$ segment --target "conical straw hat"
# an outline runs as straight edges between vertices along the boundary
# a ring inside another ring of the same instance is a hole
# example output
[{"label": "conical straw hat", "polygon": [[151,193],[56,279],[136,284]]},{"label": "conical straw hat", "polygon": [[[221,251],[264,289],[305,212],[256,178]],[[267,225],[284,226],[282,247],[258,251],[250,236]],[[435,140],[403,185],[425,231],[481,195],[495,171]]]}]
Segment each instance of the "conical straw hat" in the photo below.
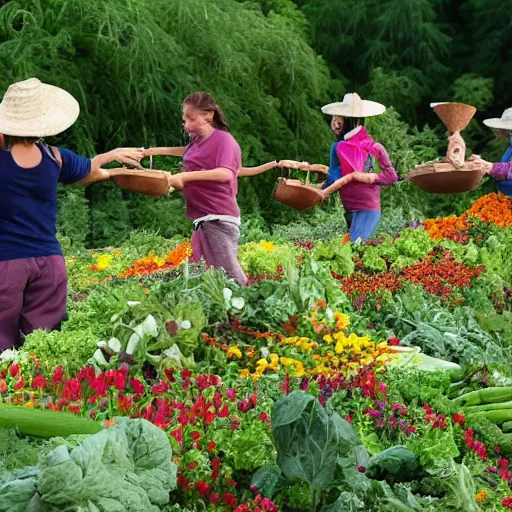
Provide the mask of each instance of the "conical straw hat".
[{"label": "conical straw hat", "polygon": [[345,95],[342,102],[333,103],[323,106],[321,109],[324,114],[333,115],[344,117],[364,118],[379,115],[385,112],[386,108],[385,106],[379,103],[367,100],[362,100],[357,93],[350,93]]},{"label": "conical straw hat", "polygon": [[24,137],[42,137],[55,135],[69,128],[76,120],[79,114],[79,104],[69,93],[60,88],[42,83],[38,78],[32,78],[10,85],[0,105],[0,134]]},{"label": "conical straw hat", "polygon": [[489,127],[494,129],[501,130],[512,131],[512,108],[508,108],[502,114],[501,118],[495,118],[487,119],[483,121],[485,125]]}]

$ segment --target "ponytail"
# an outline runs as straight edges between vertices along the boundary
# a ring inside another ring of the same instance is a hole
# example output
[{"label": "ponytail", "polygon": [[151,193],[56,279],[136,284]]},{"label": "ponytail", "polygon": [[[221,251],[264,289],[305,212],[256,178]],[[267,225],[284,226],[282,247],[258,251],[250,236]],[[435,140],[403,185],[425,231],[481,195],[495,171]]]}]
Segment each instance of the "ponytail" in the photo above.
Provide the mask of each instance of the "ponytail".
[{"label": "ponytail", "polygon": [[204,112],[213,112],[212,126],[217,129],[228,132],[230,132],[230,128],[224,117],[224,115],[220,107],[216,103],[213,97],[209,94],[205,92],[197,92],[191,94],[185,99],[184,104],[189,106],[196,110]]}]

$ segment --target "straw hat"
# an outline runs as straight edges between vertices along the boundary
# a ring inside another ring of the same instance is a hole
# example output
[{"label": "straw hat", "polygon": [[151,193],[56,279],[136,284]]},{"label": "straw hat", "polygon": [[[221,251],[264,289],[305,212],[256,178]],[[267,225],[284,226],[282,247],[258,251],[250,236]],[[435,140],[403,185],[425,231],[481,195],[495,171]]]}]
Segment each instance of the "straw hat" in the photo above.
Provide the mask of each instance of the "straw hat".
[{"label": "straw hat", "polygon": [[379,115],[385,112],[386,108],[385,106],[379,103],[361,99],[357,93],[350,93],[345,95],[342,102],[333,103],[323,106],[321,109],[324,114],[346,117],[364,118]]},{"label": "straw hat", "polygon": [[0,134],[23,137],[42,137],[55,135],[69,128],[76,120],[79,114],[79,104],[69,93],[60,88],[43,83],[36,77],[10,85],[0,105]]},{"label": "straw hat", "polygon": [[497,130],[512,131],[512,108],[507,108],[503,113],[501,118],[493,118],[484,120],[483,123],[487,126],[493,129]]}]

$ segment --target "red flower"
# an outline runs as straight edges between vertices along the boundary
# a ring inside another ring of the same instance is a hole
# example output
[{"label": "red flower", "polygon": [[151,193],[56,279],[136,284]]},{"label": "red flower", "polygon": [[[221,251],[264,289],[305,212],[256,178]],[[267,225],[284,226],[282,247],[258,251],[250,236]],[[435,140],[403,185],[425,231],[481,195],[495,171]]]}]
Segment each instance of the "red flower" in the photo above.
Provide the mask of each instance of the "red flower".
[{"label": "red flower", "polygon": [[54,375],[53,373],[52,381],[53,385],[55,385],[61,382],[62,382],[63,378],[64,371],[63,367],[59,365],[54,368]]},{"label": "red flower", "polygon": [[212,492],[209,498],[209,502],[212,504],[218,504],[219,500],[219,496],[216,492]]},{"label": "red flower", "polygon": [[228,405],[224,405],[219,411],[218,413],[218,417],[221,418],[225,418],[229,417],[229,409]]},{"label": "red flower", "polygon": [[229,478],[227,479],[226,480],[227,484],[231,486],[235,487],[237,486],[237,482],[236,482],[230,478]]},{"label": "red flower", "polygon": [[399,339],[395,336],[388,338],[388,345],[393,346],[399,346],[400,344],[400,343]]},{"label": "red flower", "polygon": [[14,390],[19,390],[24,388],[25,386],[25,382],[23,378],[20,378],[17,382],[14,387]]},{"label": "red flower", "polygon": [[196,431],[194,431],[191,433],[191,437],[194,441],[198,441],[199,440],[201,436],[200,432]]},{"label": "red flower", "polygon": [[20,368],[18,364],[14,363],[13,365],[12,363],[9,369],[9,370],[12,377],[18,377],[20,373]]},{"label": "red flower", "polygon": [[348,423],[352,424],[353,423],[353,419],[352,416],[349,415],[345,415],[345,419]]},{"label": "red flower", "polygon": [[180,476],[177,478],[177,482],[180,487],[185,490],[187,487],[189,482],[187,478],[182,476]]},{"label": "red flower", "polygon": [[237,501],[233,494],[229,493],[224,493],[223,496],[223,500],[226,505],[230,507],[234,507],[236,505]]},{"label": "red flower", "polygon": [[213,442],[208,443],[207,448],[207,449],[209,452],[213,452],[217,446],[215,442],[211,441]]},{"label": "red flower", "polygon": [[192,461],[194,462],[189,463],[186,468],[188,470],[192,470],[198,467],[198,462],[196,461]]},{"label": "red flower", "polygon": [[32,384],[32,389],[36,390],[37,389],[42,389],[44,388],[46,384],[46,380],[43,375],[38,375],[33,379]]},{"label": "red flower", "polygon": [[161,381],[161,382],[152,386],[151,391],[152,394],[157,396],[162,394],[166,392],[169,388],[168,384],[165,382]]},{"label": "red flower", "polygon": [[118,391],[123,391],[125,388],[126,384],[126,380],[124,372],[118,371],[115,376],[114,378],[114,382],[115,386]]},{"label": "red flower", "polygon": [[210,490],[210,485],[207,483],[203,481],[199,481],[198,483],[197,481],[196,488],[197,490],[202,497],[206,497]]},{"label": "red flower", "polygon": [[181,372],[181,377],[183,380],[187,380],[192,376],[192,372],[191,371],[187,369],[183,369]]},{"label": "red flower", "polygon": [[278,509],[276,505],[269,498],[265,497],[262,501],[261,503],[261,507],[263,511],[270,512],[278,512]]},{"label": "red flower", "polygon": [[145,388],[143,383],[139,380],[134,378],[130,380],[130,384],[132,388],[137,395],[142,395],[144,392]]},{"label": "red flower", "polygon": [[171,369],[166,369],[165,368],[164,373],[169,382],[172,383],[176,382],[176,380],[173,374],[174,374],[175,370],[174,368],[169,368]]},{"label": "red flower", "polygon": [[221,465],[221,462],[219,458],[217,457],[215,457],[211,462],[211,467],[214,469],[219,469]]},{"label": "red flower", "polygon": [[1,379],[0,382],[0,393],[4,394],[7,393],[8,389],[6,382],[4,379]]},{"label": "red flower", "polygon": [[460,413],[457,413],[452,416],[452,419],[455,424],[464,425],[465,421],[465,417],[464,415]]}]

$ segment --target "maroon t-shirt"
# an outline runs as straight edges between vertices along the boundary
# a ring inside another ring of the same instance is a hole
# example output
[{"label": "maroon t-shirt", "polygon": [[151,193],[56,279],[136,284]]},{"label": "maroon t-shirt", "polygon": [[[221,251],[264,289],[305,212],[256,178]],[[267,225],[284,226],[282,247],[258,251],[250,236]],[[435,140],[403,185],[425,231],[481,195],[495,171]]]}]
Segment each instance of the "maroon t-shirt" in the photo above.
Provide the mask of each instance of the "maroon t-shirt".
[{"label": "maroon t-shirt", "polygon": [[240,217],[240,212],[236,201],[237,187],[237,176],[241,166],[241,150],[237,142],[229,132],[215,129],[210,136],[205,139],[196,140],[189,144],[183,156],[183,167],[185,172],[206,171],[224,167],[232,172],[231,180],[226,182],[206,181],[189,182],[185,184],[183,192],[186,202],[186,213],[188,218],[193,220],[210,214]]}]

